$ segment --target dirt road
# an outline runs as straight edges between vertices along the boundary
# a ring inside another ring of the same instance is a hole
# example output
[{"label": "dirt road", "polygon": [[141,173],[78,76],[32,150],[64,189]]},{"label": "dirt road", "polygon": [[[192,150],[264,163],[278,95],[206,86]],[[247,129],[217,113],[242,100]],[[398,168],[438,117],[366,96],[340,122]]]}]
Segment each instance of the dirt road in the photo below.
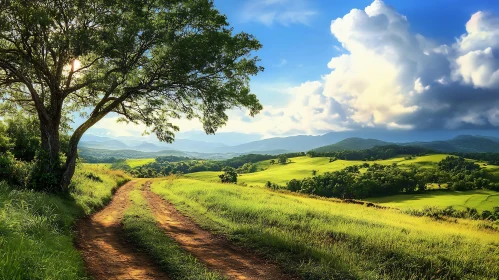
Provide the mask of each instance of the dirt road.
[{"label": "dirt road", "polygon": [[136,250],[133,245],[127,242],[123,235],[123,231],[120,223],[124,212],[127,208],[130,202],[129,197],[129,193],[137,182],[133,181],[123,186],[116,192],[111,203],[101,211],[86,219],[81,220],[77,226],[78,236],[77,244],[79,248],[82,252],[88,273],[97,280],[104,279],[168,279],[167,275],[163,273],[147,255]]}]

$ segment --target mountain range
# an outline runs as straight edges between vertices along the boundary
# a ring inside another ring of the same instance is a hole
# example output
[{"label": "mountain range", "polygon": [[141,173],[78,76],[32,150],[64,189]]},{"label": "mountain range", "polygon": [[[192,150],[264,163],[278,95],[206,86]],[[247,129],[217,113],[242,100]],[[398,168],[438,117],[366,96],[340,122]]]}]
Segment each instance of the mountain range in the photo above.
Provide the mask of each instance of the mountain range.
[{"label": "mountain range", "polygon": [[422,147],[440,152],[449,153],[471,153],[492,152],[499,153],[499,138],[482,136],[461,135],[452,139],[444,141],[418,142],[397,143],[393,143],[372,139],[350,138],[346,139],[334,144],[328,145],[313,149],[313,151],[320,152],[334,152],[344,150],[355,150],[368,149],[377,146],[381,146],[393,144],[408,146],[415,146]]},{"label": "mountain range", "polygon": [[448,153],[457,152],[469,153],[474,152],[499,152],[499,138],[491,136],[469,135],[460,135],[447,140],[423,141],[393,142],[370,138],[353,137],[343,138],[347,133],[333,132],[318,136],[311,136],[303,135],[287,137],[278,137],[249,142],[244,144],[230,146],[225,144],[187,139],[177,139],[173,144],[161,143],[154,143],[124,138],[114,138],[88,135],[83,138],[79,146],[80,149],[94,149],[113,151],[136,151],[148,153],[176,154],[201,158],[224,158],[230,155],[236,155],[252,153],[269,154],[275,154],[287,152],[305,152],[311,150],[322,152],[330,152],[344,150],[358,150],[391,144],[417,146]]}]

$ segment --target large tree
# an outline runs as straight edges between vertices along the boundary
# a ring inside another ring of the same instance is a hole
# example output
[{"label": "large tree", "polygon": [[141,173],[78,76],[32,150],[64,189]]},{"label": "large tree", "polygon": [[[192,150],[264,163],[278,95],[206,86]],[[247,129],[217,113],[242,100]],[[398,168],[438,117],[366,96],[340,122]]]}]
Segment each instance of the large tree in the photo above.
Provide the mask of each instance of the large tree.
[{"label": "large tree", "polygon": [[[206,132],[213,133],[229,119],[225,111],[236,107],[247,108],[252,116],[263,109],[256,96],[249,91],[249,77],[263,70],[257,63],[259,59],[252,53],[262,46],[252,35],[244,33],[235,34],[228,24],[226,17],[215,10],[212,0],[0,0],[0,97],[3,104],[33,112],[39,120],[44,174],[52,174],[55,179],[46,183],[66,192],[74,172],[79,140],[86,131],[110,112],[118,113],[124,121],[144,124],[163,141],[171,142],[178,127],[174,125],[174,120],[182,117],[190,119],[197,118],[201,121]],[[60,136],[60,130],[66,119],[76,113],[83,114],[86,120],[72,133],[67,151],[61,151]],[[67,155],[65,162],[60,162],[60,152]]]}]

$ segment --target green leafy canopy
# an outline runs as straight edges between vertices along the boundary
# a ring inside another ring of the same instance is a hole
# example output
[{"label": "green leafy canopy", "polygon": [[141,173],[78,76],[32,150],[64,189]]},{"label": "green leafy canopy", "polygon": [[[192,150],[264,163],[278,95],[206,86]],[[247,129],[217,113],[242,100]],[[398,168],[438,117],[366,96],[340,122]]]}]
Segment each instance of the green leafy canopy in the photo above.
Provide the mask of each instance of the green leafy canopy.
[{"label": "green leafy canopy", "polygon": [[257,98],[249,89],[249,78],[264,69],[257,65],[259,59],[252,53],[262,47],[252,35],[244,33],[234,34],[225,17],[215,9],[212,0],[101,0],[92,1],[48,0],[37,1],[0,0],[0,99],[5,107],[22,108],[35,114],[40,118],[41,125],[48,124],[57,129],[71,113],[86,111],[86,121],[74,131],[76,143],[86,130],[110,112],[118,113],[123,121],[146,124],[162,141],[173,141],[175,132],[179,129],[173,122],[180,117],[200,119],[206,133],[214,133],[228,121],[226,111],[233,108],[247,108],[252,117],[263,108]]}]

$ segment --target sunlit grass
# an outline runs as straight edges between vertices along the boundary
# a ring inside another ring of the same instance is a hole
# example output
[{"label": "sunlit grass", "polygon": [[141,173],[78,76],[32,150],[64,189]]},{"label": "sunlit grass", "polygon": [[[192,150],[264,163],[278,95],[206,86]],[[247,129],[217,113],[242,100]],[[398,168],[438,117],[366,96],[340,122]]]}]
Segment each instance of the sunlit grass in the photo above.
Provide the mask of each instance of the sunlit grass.
[{"label": "sunlit grass", "polygon": [[[337,171],[343,169],[348,166],[359,165],[365,163],[373,164],[374,163],[385,165],[390,165],[394,163],[402,167],[436,168],[438,162],[449,155],[444,154],[436,154],[434,155],[422,156],[411,159],[405,159],[405,157],[398,157],[385,160],[367,161],[337,160],[333,162],[329,162],[329,158],[325,157],[316,157],[312,158],[307,156],[297,157],[291,158],[291,163],[283,165],[279,164],[270,165],[270,160],[264,161],[257,163],[258,168],[258,172],[247,174],[239,175],[238,182],[243,182],[249,185],[262,186],[268,181],[282,185],[284,185],[292,179],[301,179],[312,176],[314,169],[319,175],[328,172]],[[198,172],[196,173],[186,174],[186,177],[201,180],[215,182],[219,180],[218,176],[222,172]],[[486,170],[496,171],[499,173],[499,166],[488,165]]]},{"label": "sunlit grass", "polygon": [[405,194],[373,198],[365,199],[368,201],[375,202],[383,205],[400,208],[406,208],[421,209],[427,206],[431,206],[444,207],[451,206],[462,211],[467,208],[475,208],[479,211],[487,210],[491,211],[494,207],[499,206],[499,192],[484,190],[474,190],[472,191],[465,191],[461,192],[457,191],[434,191],[417,194]]},{"label": "sunlit grass", "polygon": [[480,221],[460,220],[456,222],[436,221],[425,217],[421,218],[406,215],[396,210],[386,210],[274,192],[261,188],[206,182],[190,179],[158,180],[152,186],[153,191],[174,203],[183,212],[195,218],[198,223],[226,235],[233,240],[260,251],[268,257],[274,259],[308,279],[346,279],[350,278],[365,279],[426,279],[430,278],[447,279],[493,279],[499,275],[499,232],[485,229]]},{"label": "sunlit grass", "polygon": [[155,158],[144,158],[142,159],[127,159],[126,162],[131,168],[133,168],[144,165],[150,163],[155,162]]},{"label": "sunlit grass", "polygon": [[[130,193],[130,199],[132,204],[126,211],[124,216],[123,223],[125,234],[141,248],[151,255],[172,279],[208,280],[225,279],[215,272],[209,270],[194,257],[185,251],[159,227],[152,214],[148,204],[138,189],[136,189]],[[135,187],[141,187],[140,183]]]},{"label": "sunlit grass", "polygon": [[37,192],[16,190],[0,182],[0,279],[87,279],[80,253],[73,247],[73,233],[72,228],[77,218],[93,212],[102,207],[111,199],[113,191],[116,187],[129,179],[122,171],[111,171],[99,166],[82,165],[78,167],[71,185],[71,198],[66,198]]}]

